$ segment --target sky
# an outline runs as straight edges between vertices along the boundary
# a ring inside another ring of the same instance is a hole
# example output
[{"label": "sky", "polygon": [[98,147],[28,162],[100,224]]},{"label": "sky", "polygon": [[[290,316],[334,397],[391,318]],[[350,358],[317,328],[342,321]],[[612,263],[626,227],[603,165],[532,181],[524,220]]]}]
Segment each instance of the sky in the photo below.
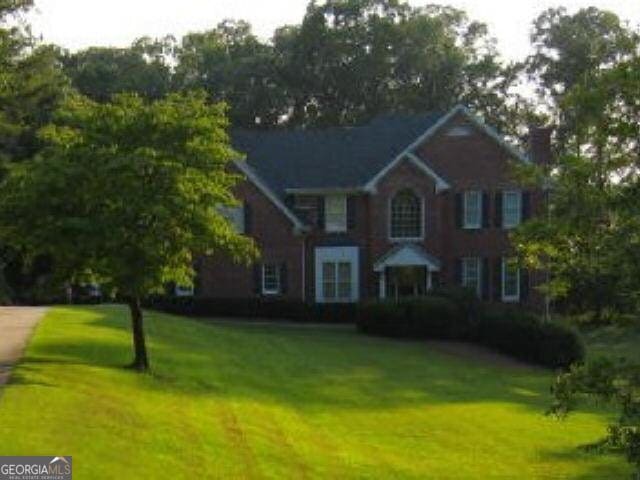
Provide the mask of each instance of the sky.
[{"label": "sky", "polygon": [[[43,36],[45,41],[55,43],[73,51],[91,46],[126,46],[140,36],[161,37],[170,33],[179,38],[187,32],[205,30],[213,27],[222,20],[228,18],[248,20],[253,26],[255,33],[263,39],[270,38],[275,28],[285,24],[301,23],[308,0],[84,0],[35,0],[35,9],[27,16],[35,34]],[[564,5],[571,12],[583,7],[592,6],[613,11],[634,26],[640,25],[640,0],[424,0],[420,1],[410,0],[410,4],[417,6],[429,3],[446,4],[465,10],[471,18],[487,23],[491,33],[498,41],[498,48],[507,60],[521,59],[530,52],[529,35],[532,20],[544,9]]]}]

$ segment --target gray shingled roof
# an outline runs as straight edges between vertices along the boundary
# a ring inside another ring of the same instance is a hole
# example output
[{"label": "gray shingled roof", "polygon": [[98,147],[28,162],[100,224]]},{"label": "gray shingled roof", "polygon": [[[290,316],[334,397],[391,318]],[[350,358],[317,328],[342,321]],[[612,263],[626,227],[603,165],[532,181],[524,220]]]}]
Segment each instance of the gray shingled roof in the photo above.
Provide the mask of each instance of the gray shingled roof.
[{"label": "gray shingled roof", "polygon": [[424,115],[396,115],[380,117],[363,126],[305,130],[258,131],[238,130],[232,132],[232,144],[236,150],[246,155],[248,164],[277,195],[283,197],[287,188],[348,188],[361,187],[442,117],[442,114],[429,113]]}]

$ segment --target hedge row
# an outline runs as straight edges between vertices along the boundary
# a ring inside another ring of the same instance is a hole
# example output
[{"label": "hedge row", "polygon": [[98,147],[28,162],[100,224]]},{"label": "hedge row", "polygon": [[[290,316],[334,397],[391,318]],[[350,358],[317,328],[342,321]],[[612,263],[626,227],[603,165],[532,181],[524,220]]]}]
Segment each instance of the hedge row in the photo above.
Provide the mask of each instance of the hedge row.
[{"label": "hedge row", "polygon": [[308,304],[300,301],[279,299],[258,298],[246,299],[220,299],[189,297],[162,297],[149,298],[145,303],[146,307],[186,316],[207,317],[223,317],[243,319],[261,319],[284,320],[305,323],[355,323],[357,316],[357,304]]},{"label": "hedge row", "polygon": [[358,330],[364,333],[376,335],[417,339],[442,339],[466,341],[483,345],[495,350],[525,361],[553,368],[565,368],[584,359],[584,348],[579,336],[573,329],[556,324],[543,322],[536,316],[528,312],[513,308],[477,307],[472,311],[462,308],[461,304],[444,297],[430,296],[418,300],[402,302],[378,302],[365,304],[360,307],[358,317]]}]

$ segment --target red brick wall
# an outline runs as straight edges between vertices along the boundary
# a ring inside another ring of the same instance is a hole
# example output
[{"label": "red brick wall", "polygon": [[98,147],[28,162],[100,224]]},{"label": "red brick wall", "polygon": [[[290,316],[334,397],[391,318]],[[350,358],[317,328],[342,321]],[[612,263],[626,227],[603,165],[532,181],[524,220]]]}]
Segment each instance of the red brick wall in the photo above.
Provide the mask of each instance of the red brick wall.
[{"label": "red brick wall", "polygon": [[[490,259],[491,298],[494,298],[494,259],[511,253],[508,231],[495,226],[496,210],[495,197],[496,193],[505,190],[522,188],[513,176],[511,164],[520,160],[514,158],[492,138],[475,128],[472,135],[460,137],[448,137],[446,126],[418,149],[418,155],[453,187],[442,195],[441,225],[442,229],[440,255],[444,267],[440,277],[448,283],[453,283],[455,259],[465,256],[475,256]],[[465,230],[457,227],[455,220],[455,195],[466,190],[478,190],[489,193],[489,211],[490,227],[477,230]],[[540,211],[540,195],[536,192],[531,192],[531,212]],[[451,120],[450,125],[466,124],[464,117],[460,116]],[[530,300],[536,303],[538,299],[530,287]]]},{"label": "red brick wall", "polygon": [[[236,187],[235,194],[237,198],[249,204],[252,212],[251,230],[250,234],[256,242],[261,252],[260,262],[281,264],[287,263],[287,292],[282,297],[294,299],[302,299],[302,250],[303,236],[294,234],[292,222],[251,182],[245,180]],[[236,298],[256,297],[253,268],[235,264],[223,255],[215,255],[202,260],[198,277],[198,295],[203,297]]]},{"label": "red brick wall", "polygon": [[[253,184],[245,182],[238,186],[236,195],[251,204],[253,213],[253,236],[261,249],[264,261],[277,263],[286,262],[288,267],[288,291],[286,297],[302,299],[302,248],[306,253],[305,298],[312,302],[315,298],[314,248],[318,246],[347,245],[361,247],[360,293],[362,298],[378,296],[378,280],[372,265],[395,245],[389,238],[389,212],[390,200],[397,191],[410,188],[424,199],[425,236],[421,244],[427,251],[441,260],[443,268],[440,277],[443,282],[453,284],[456,259],[465,256],[475,256],[490,259],[490,269],[494,270],[494,260],[509,253],[508,232],[495,226],[495,193],[519,186],[511,174],[510,162],[516,161],[492,138],[475,128],[470,136],[447,137],[447,126],[416,150],[417,155],[451,185],[451,189],[436,194],[434,180],[408,161],[401,162],[380,181],[375,194],[355,194],[356,227],[344,233],[336,234],[320,231],[316,226],[317,211],[304,210],[312,228],[305,238],[294,234],[292,224]],[[252,269],[232,264],[223,258],[213,257],[206,260],[200,276],[200,294],[205,296],[241,298],[255,296]],[[464,230],[457,227],[455,220],[455,194],[471,189],[489,192],[489,209],[490,227],[477,230]],[[536,193],[531,196],[531,212],[540,211],[540,194]],[[296,205],[317,206],[317,197],[311,197],[306,201],[297,198]],[[463,116],[452,119],[450,125],[466,122]],[[530,290],[532,302],[540,301]],[[489,277],[493,288],[494,271]]]}]

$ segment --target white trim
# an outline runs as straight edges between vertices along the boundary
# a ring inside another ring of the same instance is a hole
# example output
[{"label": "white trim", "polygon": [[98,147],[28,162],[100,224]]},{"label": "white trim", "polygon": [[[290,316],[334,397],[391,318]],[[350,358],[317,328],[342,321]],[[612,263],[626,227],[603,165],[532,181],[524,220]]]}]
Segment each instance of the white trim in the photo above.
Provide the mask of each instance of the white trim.
[{"label": "white trim", "polygon": [[[262,265],[262,295],[279,295],[281,292],[281,277],[280,266],[275,263],[266,263]],[[267,290],[266,285],[265,279],[266,275],[266,268],[267,266],[275,268],[276,275],[277,281],[277,288]]]},{"label": "white trim", "polygon": [[[316,302],[321,303],[350,303],[357,302],[360,296],[359,287],[360,283],[359,276],[360,268],[358,247],[316,247],[314,252],[315,260],[315,294]],[[327,299],[324,294],[323,273],[323,263],[349,263],[351,266],[351,297],[348,299]]]},{"label": "white trim", "polygon": [[370,193],[374,193],[378,182],[405,159],[424,173],[434,179],[436,183],[436,193],[450,188],[450,186],[443,178],[438,175],[415,155],[412,152],[404,151],[391,162],[385,166],[382,170],[365,185],[365,190]]},{"label": "white trim", "polygon": [[[423,196],[418,194],[411,188],[400,188],[387,198],[387,237],[391,243],[414,242],[423,240],[425,235],[425,220],[426,216],[425,207],[425,200]],[[416,237],[392,237],[392,203],[394,198],[400,193],[407,190],[420,199],[420,236]]]},{"label": "white trim", "polygon": [[440,265],[429,258],[420,247],[410,244],[396,247],[376,261],[373,267],[374,272],[384,272],[387,267],[402,266],[426,266],[429,271],[440,271]]},{"label": "white trim", "polygon": [[303,232],[308,230],[308,227],[301,223],[300,221],[258,176],[247,163],[241,160],[234,160],[233,162],[245,176],[271,201],[293,224],[297,230]]},{"label": "white trim", "polygon": [[[483,204],[484,200],[483,196],[483,192],[479,190],[464,190],[462,197],[462,224],[464,229],[469,230],[474,230],[481,229],[483,225],[483,214],[484,206]],[[471,194],[476,194],[478,199],[478,219],[477,223],[468,223],[467,220],[467,196]]]},{"label": "white trim", "polygon": [[418,156],[411,152],[407,152],[406,156],[408,157],[410,162],[419,169],[428,175],[435,179],[436,183],[435,191],[438,193],[445,190],[450,188],[450,185],[441,177],[427,165]]},{"label": "white trim", "polygon": [[501,285],[501,296],[502,302],[509,303],[516,303],[520,301],[521,294],[520,290],[521,272],[519,266],[517,269],[517,294],[508,296],[505,293],[505,285],[506,269],[507,263],[509,259],[505,257],[502,258]]},{"label": "white trim", "polygon": [[302,238],[301,243],[302,243],[301,254],[301,285],[302,301],[306,303],[306,265],[307,261],[306,256],[306,238]]},{"label": "white trim", "polygon": [[[462,114],[484,133],[488,135],[510,154],[517,159],[526,163],[530,163],[530,160],[523,153],[507,142],[491,127],[487,125],[478,117],[463,105],[457,105],[420,136],[393,160],[382,169],[366,183],[365,188],[368,192],[373,192],[378,182],[407,155],[413,154],[415,157],[414,150],[434,135],[457,114]],[[438,184],[438,178],[442,183],[440,190],[450,188],[449,184],[430,169],[424,172],[434,177]]]},{"label": "white trim", "polygon": [[[518,227],[522,222],[522,190],[513,189],[509,190],[502,191],[502,198],[501,203],[502,209],[501,213],[502,223],[501,227],[504,229],[512,229]],[[514,224],[506,224],[506,199],[508,194],[516,194],[518,199],[517,220]]]},{"label": "white trim", "polygon": [[288,194],[313,195],[321,195],[344,194],[349,194],[366,193],[365,189],[361,187],[320,187],[318,188],[286,188],[285,191]]}]

